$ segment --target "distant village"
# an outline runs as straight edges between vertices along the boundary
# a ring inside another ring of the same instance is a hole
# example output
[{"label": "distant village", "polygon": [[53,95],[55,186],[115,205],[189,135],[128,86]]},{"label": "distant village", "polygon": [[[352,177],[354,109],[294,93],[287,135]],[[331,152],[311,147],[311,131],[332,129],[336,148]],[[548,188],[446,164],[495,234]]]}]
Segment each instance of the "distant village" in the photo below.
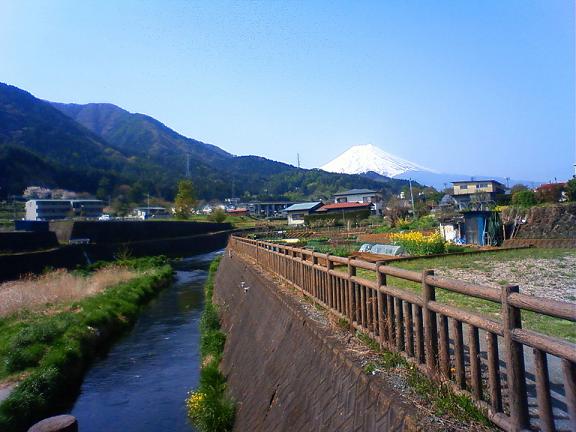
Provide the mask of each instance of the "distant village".
[{"label": "distant village", "polygon": [[[444,240],[458,244],[495,245],[514,234],[503,230],[498,214],[503,207],[511,204],[525,206],[548,202],[557,203],[569,200],[568,183],[545,183],[532,190],[522,185],[516,185],[511,188],[495,180],[452,181],[452,186],[441,193],[432,188],[410,187],[396,195],[386,199],[381,191],[366,189],[354,189],[338,192],[328,201],[295,202],[281,201],[258,201],[244,202],[239,198],[228,198],[222,201],[200,202],[190,211],[193,215],[211,220],[222,221],[229,217],[241,217],[268,221],[291,227],[310,227],[378,225],[383,223],[394,226],[400,221],[425,217],[434,218]],[[17,229],[26,226],[26,221],[49,221],[67,219],[85,219],[107,221],[118,219],[131,220],[167,219],[175,217],[175,208],[168,203],[164,205],[150,204],[150,197],[147,203],[134,208],[124,216],[114,215],[109,203],[80,193],[59,189],[30,186],[23,192],[22,199],[25,203],[25,214],[21,221],[17,221]]]}]

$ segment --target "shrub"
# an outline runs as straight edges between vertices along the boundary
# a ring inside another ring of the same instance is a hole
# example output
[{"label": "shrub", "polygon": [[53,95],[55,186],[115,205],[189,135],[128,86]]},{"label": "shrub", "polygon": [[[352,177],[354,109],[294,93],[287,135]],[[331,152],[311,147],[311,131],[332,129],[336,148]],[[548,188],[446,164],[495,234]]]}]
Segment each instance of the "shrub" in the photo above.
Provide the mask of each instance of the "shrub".
[{"label": "shrub", "polygon": [[218,208],[208,215],[208,220],[213,222],[220,223],[224,222],[226,220],[227,216],[227,215],[223,209],[219,208]]},{"label": "shrub", "polygon": [[427,235],[417,231],[402,233],[394,233],[390,236],[396,245],[402,246],[410,255],[425,255],[440,254],[446,252],[446,246],[444,241],[439,233],[435,233]]},{"label": "shrub", "polygon": [[536,205],[537,201],[536,199],[536,195],[533,191],[529,190],[522,190],[513,194],[512,199],[512,204],[516,206],[524,207],[528,207]]}]

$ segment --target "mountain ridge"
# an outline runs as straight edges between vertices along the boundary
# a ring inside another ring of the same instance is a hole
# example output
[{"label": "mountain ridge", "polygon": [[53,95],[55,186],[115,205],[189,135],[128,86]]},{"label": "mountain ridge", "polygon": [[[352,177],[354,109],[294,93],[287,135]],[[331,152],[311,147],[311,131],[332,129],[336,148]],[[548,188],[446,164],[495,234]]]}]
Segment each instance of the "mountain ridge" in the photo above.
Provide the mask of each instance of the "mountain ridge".
[{"label": "mountain ridge", "polygon": [[[117,196],[132,196],[132,201],[140,200],[146,192],[171,200],[174,196],[178,179],[183,178],[186,171],[186,160],[189,154],[191,176],[199,198],[208,199],[238,196],[248,200],[256,198],[282,200],[328,199],[336,191],[356,187],[381,189],[385,195],[397,193],[407,181],[391,179],[385,184],[358,175],[334,174],[315,169],[308,170],[257,156],[235,156],[215,146],[183,136],[152,117],[142,114],[134,114],[112,104],[74,104],[48,103],[19,88],[0,83],[0,154],[0,166],[10,167],[10,155],[18,155],[20,168],[9,178],[0,178],[0,196],[22,193],[22,186],[33,180],[41,185],[67,187],[74,190],[95,193],[102,197]],[[38,166],[41,176],[34,174],[32,166]],[[71,188],[68,179],[75,179]]]}]

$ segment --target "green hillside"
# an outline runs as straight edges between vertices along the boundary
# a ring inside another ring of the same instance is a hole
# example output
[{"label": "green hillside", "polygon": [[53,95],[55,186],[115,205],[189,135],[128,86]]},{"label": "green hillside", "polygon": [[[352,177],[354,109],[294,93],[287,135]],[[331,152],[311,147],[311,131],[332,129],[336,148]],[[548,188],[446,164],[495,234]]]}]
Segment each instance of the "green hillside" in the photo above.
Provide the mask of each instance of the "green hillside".
[{"label": "green hillside", "polygon": [[104,197],[124,195],[135,201],[141,200],[146,193],[169,200],[173,199],[177,181],[185,175],[187,158],[190,162],[190,172],[199,198],[209,199],[240,196],[282,200],[307,199],[326,199],[337,190],[362,187],[383,190],[385,194],[399,191],[407,181],[390,179],[386,184],[360,176],[329,173],[318,170],[307,170],[256,156],[234,156],[215,146],[182,136],[152,117],[131,113],[111,104],[89,104],[85,105],[49,103],[13,86],[0,83],[0,198],[12,194],[20,194],[27,185],[57,186],[77,191],[86,191]]}]

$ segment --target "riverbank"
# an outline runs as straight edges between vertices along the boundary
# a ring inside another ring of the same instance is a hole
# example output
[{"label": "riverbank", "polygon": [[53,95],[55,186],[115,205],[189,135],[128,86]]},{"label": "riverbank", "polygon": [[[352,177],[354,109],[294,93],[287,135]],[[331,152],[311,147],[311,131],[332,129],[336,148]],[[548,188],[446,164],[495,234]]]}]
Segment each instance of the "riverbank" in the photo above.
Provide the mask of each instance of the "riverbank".
[{"label": "riverbank", "polygon": [[0,379],[19,383],[0,405],[0,430],[7,432],[24,430],[39,419],[64,410],[75,397],[83,375],[91,361],[97,354],[107,349],[113,341],[136,321],[142,307],[172,280],[172,268],[163,257],[128,260],[118,263],[141,273],[136,278],[113,286],[98,294],[57,308],[49,307],[41,312],[22,311],[0,320]]},{"label": "riverbank", "polygon": [[190,393],[186,402],[190,419],[196,428],[203,432],[219,431],[225,432],[233,429],[235,408],[233,402],[226,393],[226,378],[220,370],[220,364],[222,359],[226,337],[225,333],[221,329],[218,307],[213,303],[214,278],[222,258],[218,256],[211,264],[208,277],[204,289],[205,303],[200,324],[201,340],[201,358],[200,385],[195,391]]}]

